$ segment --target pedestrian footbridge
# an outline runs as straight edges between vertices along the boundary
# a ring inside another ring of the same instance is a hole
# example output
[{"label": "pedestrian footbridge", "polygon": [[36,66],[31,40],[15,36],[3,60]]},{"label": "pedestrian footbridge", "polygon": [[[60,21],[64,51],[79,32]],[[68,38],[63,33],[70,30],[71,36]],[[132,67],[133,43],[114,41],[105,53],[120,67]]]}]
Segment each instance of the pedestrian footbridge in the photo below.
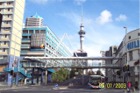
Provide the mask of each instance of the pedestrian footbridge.
[{"label": "pedestrian footbridge", "polygon": [[91,61],[100,60],[119,60],[117,59],[121,60],[122,58],[106,57],[25,57],[22,59],[27,61],[25,62],[23,62],[23,66],[26,68],[34,68],[32,67],[41,68],[39,67],[44,68],[63,68],[61,67],[66,68],[79,68],[83,69],[81,68],[86,69],[101,68],[112,68],[116,69],[118,68],[119,70],[120,66],[118,65],[99,65],[101,66],[97,65],[90,65],[88,64],[89,60],[91,63]]}]

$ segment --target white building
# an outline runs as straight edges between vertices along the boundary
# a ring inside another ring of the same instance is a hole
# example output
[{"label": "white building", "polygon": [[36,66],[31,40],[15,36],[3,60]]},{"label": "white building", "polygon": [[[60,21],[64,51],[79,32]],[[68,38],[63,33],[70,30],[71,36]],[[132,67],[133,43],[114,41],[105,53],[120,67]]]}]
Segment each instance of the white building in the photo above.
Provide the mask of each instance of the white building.
[{"label": "white building", "polygon": [[[134,86],[136,86],[140,85],[140,76],[139,78],[140,74],[140,61],[139,63],[140,59],[140,29],[138,29],[128,32],[124,38],[121,43],[118,47],[115,53],[115,57],[122,57],[122,60],[114,60],[113,59],[112,64],[115,64],[121,66],[122,68],[126,65],[129,65],[130,67],[130,72],[131,74],[130,79]],[[123,72],[121,69],[122,74],[121,72],[122,77],[118,80],[123,81],[124,75],[123,77]],[[117,71],[116,69],[115,71],[109,70],[111,71],[107,73],[113,72],[113,73]],[[115,78],[117,81],[118,79],[118,78],[116,74],[114,75],[116,75]],[[138,83],[139,81],[139,85]],[[110,77],[111,79],[111,76]]]},{"label": "white building", "polygon": [[43,26],[43,18],[41,17],[36,13],[35,15],[30,17],[26,18],[26,25],[24,25],[29,27],[30,25],[31,27],[36,26]]}]

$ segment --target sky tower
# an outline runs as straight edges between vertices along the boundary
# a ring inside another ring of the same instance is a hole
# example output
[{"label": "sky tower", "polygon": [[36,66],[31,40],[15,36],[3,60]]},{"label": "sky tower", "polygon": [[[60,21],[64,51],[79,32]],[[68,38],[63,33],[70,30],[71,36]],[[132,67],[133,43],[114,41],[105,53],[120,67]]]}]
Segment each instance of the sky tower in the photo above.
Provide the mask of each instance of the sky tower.
[{"label": "sky tower", "polygon": [[78,33],[80,37],[80,51],[83,52],[83,44],[85,33],[83,24],[81,22],[80,31]]},{"label": "sky tower", "polygon": [[83,23],[83,6],[81,4],[81,20],[80,31],[78,33],[80,37],[80,51],[83,52],[83,44],[85,33]]},{"label": "sky tower", "polygon": [[87,53],[83,50],[83,43],[85,34],[83,22],[83,8],[81,4],[81,20],[80,31],[78,33],[80,37],[80,51],[78,51],[74,52],[74,56],[81,57],[87,57]]}]

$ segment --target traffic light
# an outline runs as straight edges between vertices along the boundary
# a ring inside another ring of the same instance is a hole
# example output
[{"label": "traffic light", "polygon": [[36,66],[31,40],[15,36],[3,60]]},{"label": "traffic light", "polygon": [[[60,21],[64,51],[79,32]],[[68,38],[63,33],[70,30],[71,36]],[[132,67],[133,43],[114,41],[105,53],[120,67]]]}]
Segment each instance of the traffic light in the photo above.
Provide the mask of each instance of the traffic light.
[{"label": "traffic light", "polygon": [[126,70],[129,71],[130,71],[130,66],[128,65],[126,65]]},{"label": "traffic light", "polygon": [[124,67],[123,65],[123,71],[125,72],[126,71],[130,71],[130,66],[129,65],[125,65]]},{"label": "traffic light", "polygon": [[119,77],[121,74],[120,70],[116,72]]}]

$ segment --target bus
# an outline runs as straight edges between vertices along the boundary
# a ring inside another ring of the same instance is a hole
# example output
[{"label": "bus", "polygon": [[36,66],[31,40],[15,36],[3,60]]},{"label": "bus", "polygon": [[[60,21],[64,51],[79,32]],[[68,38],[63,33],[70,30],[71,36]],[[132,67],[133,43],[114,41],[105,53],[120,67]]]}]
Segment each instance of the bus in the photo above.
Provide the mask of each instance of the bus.
[{"label": "bus", "polygon": [[[102,85],[102,88],[104,87],[103,83],[104,85],[104,81],[105,77],[100,75],[91,75],[89,76],[89,80],[88,84],[90,88],[99,89],[101,88],[101,87]],[[101,85],[99,84],[103,84]]]}]

